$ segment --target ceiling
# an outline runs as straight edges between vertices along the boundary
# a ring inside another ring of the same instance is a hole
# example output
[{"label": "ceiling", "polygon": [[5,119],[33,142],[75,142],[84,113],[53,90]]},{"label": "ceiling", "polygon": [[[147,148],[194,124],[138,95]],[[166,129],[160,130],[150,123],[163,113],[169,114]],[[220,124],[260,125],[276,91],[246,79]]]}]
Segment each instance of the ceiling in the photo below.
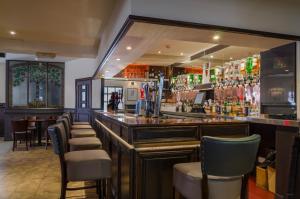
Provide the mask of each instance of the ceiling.
[{"label": "ceiling", "polygon": [[[134,22],[134,23],[126,34],[116,46],[110,56],[100,70],[99,76],[109,77],[113,76],[130,64],[141,64],[165,66],[169,66],[176,63],[183,63],[179,66],[192,66],[201,65],[208,60],[217,65],[225,62],[231,59],[236,60],[282,45],[292,42],[293,41],[266,37],[229,32],[216,31],[212,30],[191,28],[153,24],[138,22]],[[206,55],[194,60],[191,60],[191,56],[200,52],[204,52],[213,47],[219,46],[217,45],[226,45],[228,47],[210,54]],[[217,40],[212,39],[216,34],[221,38]],[[129,46],[133,48],[130,50],[125,49]]]},{"label": "ceiling", "polygon": [[[96,57],[100,40],[100,35],[104,28],[105,24],[109,17],[114,6],[115,0],[61,0],[57,1],[45,0],[40,1],[32,0],[21,1],[19,0],[0,0],[0,52],[21,53],[34,54],[38,52],[54,53],[59,56],[76,57]],[[11,35],[9,31],[15,31],[16,35]]]}]

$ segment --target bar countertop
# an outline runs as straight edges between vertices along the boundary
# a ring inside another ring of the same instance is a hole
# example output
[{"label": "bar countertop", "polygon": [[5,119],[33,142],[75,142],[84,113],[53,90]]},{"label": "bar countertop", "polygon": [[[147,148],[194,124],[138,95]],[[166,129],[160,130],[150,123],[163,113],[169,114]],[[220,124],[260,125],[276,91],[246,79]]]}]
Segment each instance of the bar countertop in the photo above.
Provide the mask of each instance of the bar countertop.
[{"label": "bar countertop", "polygon": [[119,122],[127,126],[172,126],[170,125],[176,126],[185,125],[183,126],[189,125],[210,124],[219,124],[240,123],[245,123],[248,121],[243,121],[230,118],[215,117],[213,118],[205,117],[207,118],[170,118],[166,117],[154,118],[150,118],[152,117],[147,118],[143,116],[138,116],[133,114],[123,113],[115,113],[96,111],[96,113],[100,114],[106,117],[110,118]]},{"label": "bar countertop", "polygon": [[235,120],[248,122],[253,123],[267,124],[279,126],[296,127],[300,127],[300,120],[294,120],[278,119],[274,119],[270,118],[266,115],[254,116],[249,116],[245,117],[241,116],[237,116],[219,115],[215,115],[200,113],[177,112],[162,111],[162,112],[164,115],[184,117],[191,118],[223,118]]}]

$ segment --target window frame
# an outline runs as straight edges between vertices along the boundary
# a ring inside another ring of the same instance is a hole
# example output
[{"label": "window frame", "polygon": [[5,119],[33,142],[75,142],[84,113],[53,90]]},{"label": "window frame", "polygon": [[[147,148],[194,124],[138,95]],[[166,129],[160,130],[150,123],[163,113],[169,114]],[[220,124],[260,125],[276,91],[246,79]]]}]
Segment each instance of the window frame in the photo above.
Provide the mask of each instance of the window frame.
[{"label": "window frame", "polygon": [[[117,89],[121,89],[122,91],[123,96],[122,94],[123,100],[122,98],[123,103],[121,104],[124,104],[124,89],[122,86],[104,86],[104,94],[103,99],[104,109],[105,111],[107,109],[107,105],[109,101],[108,96],[110,94],[111,96],[112,92],[116,92]],[[108,88],[112,88],[115,90],[109,93],[110,92],[108,92]],[[124,105],[122,106],[124,109]]]},{"label": "window frame", "polygon": [[[49,109],[60,109],[64,107],[64,103],[65,83],[65,63],[63,62],[50,62],[38,61],[18,60],[6,60],[6,101],[7,107],[14,109],[44,109],[42,108]],[[38,64],[41,63],[46,66],[46,84],[45,103],[45,107],[36,108],[30,107],[29,106],[29,91],[30,79],[29,68],[31,64]],[[25,64],[23,65],[27,67],[28,72],[27,83],[27,105],[25,106],[13,106],[12,101],[12,88],[13,90],[12,79],[11,68],[13,68],[13,66],[11,66],[11,62],[20,62],[14,64]],[[56,67],[61,69],[61,76],[62,74],[61,81],[61,104],[56,107],[49,107],[48,98],[48,85],[49,81],[48,76],[49,67]],[[55,66],[59,64],[60,66]]]}]

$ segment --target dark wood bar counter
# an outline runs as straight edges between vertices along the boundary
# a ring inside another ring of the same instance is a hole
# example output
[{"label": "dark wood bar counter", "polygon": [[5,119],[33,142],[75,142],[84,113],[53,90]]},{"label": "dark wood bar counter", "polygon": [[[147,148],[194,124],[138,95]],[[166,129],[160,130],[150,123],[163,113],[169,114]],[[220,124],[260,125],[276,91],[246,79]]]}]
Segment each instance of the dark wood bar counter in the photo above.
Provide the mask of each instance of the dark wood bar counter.
[{"label": "dark wood bar counter", "polygon": [[128,199],[171,199],[173,190],[172,183],[172,179],[173,165],[181,162],[190,162],[199,160],[200,137],[204,135],[228,137],[241,137],[249,134],[249,126],[247,122],[221,118],[184,118],[180,119],[174,118],[148,118],[140,117],[130,114],[117,114],[96,112],[96,123],[98,134],[102,141],[104,149],[110,153],[113,162],[112,191],[113,195],[117,198]]},{"label": "dark wood bar counter", "polygon": [[[249,124],[249,134],[260,134],[262,138],[259,151],[259,156],[266,156],[266,150],[271,149],[276,150],[276,191],[275,198],[279,199],[287,197],[288,193],[288,184],[290,175],[289,170],[291,166],[292,152],[293,143],[295,136],[299,135],[300,120],[295,120],[273,119],[265,115],[244,117],[240,117],[223,115],[224,116],[216,116],[218,117],[248,122]],[[168,117],[183,118],[208,118],[217,117],[212,115],[200,113],[173,112],[172,112],[163,111],[162,113]]]}]

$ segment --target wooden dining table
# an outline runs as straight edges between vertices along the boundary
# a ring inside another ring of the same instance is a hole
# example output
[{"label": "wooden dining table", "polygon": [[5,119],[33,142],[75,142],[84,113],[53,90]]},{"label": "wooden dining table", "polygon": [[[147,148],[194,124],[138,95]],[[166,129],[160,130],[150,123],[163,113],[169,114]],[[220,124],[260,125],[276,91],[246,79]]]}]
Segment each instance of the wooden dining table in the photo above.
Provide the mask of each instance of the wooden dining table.
[{"label": "wooden dining table", "polygon": [[43,123],[53,120],[56,120],[54,119],[48,119],[38,118],[35,120],[28,120],[28,122],[35,122],[36,126],[36,129],[38,141],[38,145],[41,146],[42,144],[42,132],[43,134],[42,130],[43,131],[42,127]]}]

